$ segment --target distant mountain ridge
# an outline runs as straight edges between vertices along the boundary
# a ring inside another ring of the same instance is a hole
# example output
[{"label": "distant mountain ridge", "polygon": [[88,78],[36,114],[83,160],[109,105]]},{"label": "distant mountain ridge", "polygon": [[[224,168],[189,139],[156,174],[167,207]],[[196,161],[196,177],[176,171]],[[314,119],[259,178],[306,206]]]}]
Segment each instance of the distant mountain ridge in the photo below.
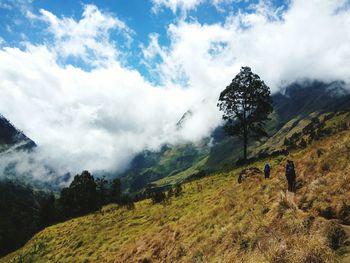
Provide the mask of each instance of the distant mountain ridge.
[{"label": "distant mountain ridge", "polygon": [[36,143],[25,135],[23,132],[18,129],[6,118],[1,114],[0,115],[0,152],[5,151],[11,148],[15,150],[30,150],[36,147]]},{"label": "distant mountain ridge", "polygon": [[[251,141],[250,148],[250,154],[256,156],[264,156],[285,150],[289,147],[299,147],[304,143],[310,143],[314,135],[307,134],[308,127],[317,128],[319,133],[326,132],[322,129],[338,129],[334,127],[323,127],[333,118],[343,118],[345,123],[349,117],[346,113],[340,117],[330,114],[336,112],[350,112],[350,93],[342,81],[326,83],[318,81],[306,81],[302,82],[296,82],[283,88],[273,96],[274,111],[271,115],[271,120],[266,123],[266,128],[270,137],[258,145]],[[190,143],[179,145],[166,145],[158,152],[146,151],[139,153],[133,160],[128,170],[119,176],[129,192],[137,192],[147,187],[161,187],[183,181],[192,176],[200,176],[224,169],[231,169],[241,156],[241,141],[237,138],[228,137],[221,127],[217,127],[210,136],[197,143]],[[190,121],[193,112],[188,109],[177,123],[177,128],[180,129],[185,121]],[[285,145],[288,141],[289,145]]]}]

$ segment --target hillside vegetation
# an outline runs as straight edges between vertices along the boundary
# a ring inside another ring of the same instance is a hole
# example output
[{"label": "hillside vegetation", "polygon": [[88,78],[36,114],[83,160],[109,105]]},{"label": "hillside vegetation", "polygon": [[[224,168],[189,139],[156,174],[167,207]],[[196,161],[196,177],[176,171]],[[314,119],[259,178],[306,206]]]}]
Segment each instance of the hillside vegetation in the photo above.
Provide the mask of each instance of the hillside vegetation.
[{"label": "hillside vegetation", "polygon": [[[0,262],[276,262],[320,262],[342,262],[347,255],[346,233],[342,224],[350,224],[350,134],[348,129],[314,142],[304,149],[294,149],[288,157],[281,155],[253,163],[249,166],[261,169],[267,160],[272,166],[271,179],[265,180],[260,172],[249,173],[249,177],[239,184],[237,180],[239,174],[245,167],[236,168],[227,172],[214,174],[195,181],[184,183],[182,194],[162,204],[152,204],[150,200],[144,200],[136,203],[132,211],[112,205],[105,206],[98,212],[49,227],[34,236],[24,247],[0,260]],[[295,161],[298,182],[295,203],[293,197],[285,195],[286,183],[284,175],[284,166],[287,158]]]},{"label": "hillside vegetation", "polygon": [[[268,138],[262,138],[258,143],[251,140],[248,146],[248,159],[258,159],[271,155],[275,155],[292,149],[305,147],[313,141],[350,127],[350,94],[345,88],[343,82],[322,83],[315,80],[291,84],[272,96],[274,108],[274,112],[270,115],[270,120],[266,122],[265,128],[268,134]],[[236,137],[227,136],[222,126],[218,126],[208,137],[197,143],[184,143],[176,145],[165,145],[158,151],[146,150],[135,157],[130,166],[124,173],[118,175],[121,179],[124,186],[125,192],[134,194],[142,192],[144,188],[154,187],[164,189],[193,177],[198,177],[216,172],[232,170],[242,156],[242,140]],[[191,120],[192,112],[184,114],[178,124],[178,129],[181,129],[181,123]]]}]

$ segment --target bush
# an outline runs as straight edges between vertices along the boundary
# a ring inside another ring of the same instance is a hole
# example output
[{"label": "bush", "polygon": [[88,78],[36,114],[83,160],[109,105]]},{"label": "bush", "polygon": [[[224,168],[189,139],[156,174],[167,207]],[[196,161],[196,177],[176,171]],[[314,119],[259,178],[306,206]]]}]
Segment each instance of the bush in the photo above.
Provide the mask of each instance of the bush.
[{"label": "bush", "polygon": [[125,194],[125,195],[122,196],[120,202],[120,206],[125,207],[130,210],[134,209],[135,207],[134,203],[131,197],[130,196]]},{"label": "bush", "polygon": [[182,191],[182,186],[180,184],[176,184],[174,188],[174,193],[175,197],[177,197],[181,195]]},{"label": "bush", "polygon": [[318,209],[319,215],[327,219],[332,219],[336,218],[336,214],[334,210],[331,206],[329,206],[323,209]]},{"label": "bush", "polygon": [[348,204],[344,203],[343,203],[338,213],[338,217],[344,225],[345,224],[350,224],[350,206]]},{"label": "bush", "polygon": [[151,199],[153,204],[164,202],[166,200],[166,196],[164,192],[158,191],[154,192],[151,195]]},{"label": "bush", "polygon": [[344,230],[340,225],[336,223],[332,223],[328,229],[327,237],[328,245],[334,250],[338,249],[339,248],[344,245],[345,241],[347,238],[347,236]]}]

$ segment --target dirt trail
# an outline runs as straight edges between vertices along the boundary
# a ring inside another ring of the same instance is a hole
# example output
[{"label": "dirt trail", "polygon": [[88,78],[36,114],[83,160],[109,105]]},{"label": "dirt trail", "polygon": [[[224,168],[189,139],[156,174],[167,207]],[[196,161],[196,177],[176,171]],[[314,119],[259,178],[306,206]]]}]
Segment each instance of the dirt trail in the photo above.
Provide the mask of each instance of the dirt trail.
[{"label": "dirt trail", "polygon": [[341,225],[346,233],[348,237],[348,238],[345,243],[346,244],[345,249],[344,257],[342,258],[340,262],[343,263],[350,263],[350,225],[345,225],[341,224]]}]

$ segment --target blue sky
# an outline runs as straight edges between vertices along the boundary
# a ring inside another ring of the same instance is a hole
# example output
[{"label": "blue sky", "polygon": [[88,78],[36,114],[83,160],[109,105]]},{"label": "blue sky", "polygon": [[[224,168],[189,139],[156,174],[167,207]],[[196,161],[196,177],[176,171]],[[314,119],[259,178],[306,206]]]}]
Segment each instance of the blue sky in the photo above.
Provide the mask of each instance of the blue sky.
[{"label": "blue sky", "polygon": [[[124,22],[133,31],[132,38],[132,42],[130,46],[123,46],[125,39],[111,30],[110,38],[127,54],[127,65],[137,69],[149,80],[153,80],[141,60],[141,45],[147,45],[150,34],[157,33],[159,44],[164,47],[170,46],[171,41],[167,33],[169,24],[177,23],[179,20],[190,21],[197,21],[202,24],[206,24],[225,23],[228,16],[240,12],[254,12],[254,6],[258,4],[260,0],[250,1],[223,1],[216,6],[210,1],[203,1],[203,3],[193,8],[188,9],[181,7],[181,2],[175,11],[163,6],[156,7],[156,4],[150,0],[132,0],[68,1],[46,0],[0,0],[0,15],[1,19],[0,28],[0,37],[9,45],[13,47],[23,47],[23,41],[29,41],[36,44],[48,43],[52,40],[46,30],[48,24],[28,18],[29,12],[35,15],[39,14],[41,9],[46,10],[61,18],[68,17],[79,20],[86,5],[94,5],[100,10],[106,13],[109,13]],[[90,66],[77,59],[70,58],[63,62],[74,65],[88,70]],[[289,1],[275,0],[268,3],[275,8],[281,8],[286,9]]]},{"label": "blue sky", "polygon": [[[0,112],[38,144],[35,155],[22,166],[22,170],[33,170],[35,175],[46,175],[45,167],[55,167],[57,171],[78,173],[82,170],[124,170],[134,155],[145,149],[157,150],[165,143],[196,142],[210,135],[212,130],[222,122],[221,115],[216,106],[219,94],[231,81],[243,66],[248,66],[264,80],[274,94],[290,83],[312,79],[328,82],[341,79],[350,87],[350,0],[293,0],[283,1],[261,0],[251,1],[237,0],[134,0],[77,1],[40,0],[0,0]],[[176,129],[176,123],[189,108],[193,114],[183,125],[181,130]],[[38,162],[46,165],[36,166]]]}]

